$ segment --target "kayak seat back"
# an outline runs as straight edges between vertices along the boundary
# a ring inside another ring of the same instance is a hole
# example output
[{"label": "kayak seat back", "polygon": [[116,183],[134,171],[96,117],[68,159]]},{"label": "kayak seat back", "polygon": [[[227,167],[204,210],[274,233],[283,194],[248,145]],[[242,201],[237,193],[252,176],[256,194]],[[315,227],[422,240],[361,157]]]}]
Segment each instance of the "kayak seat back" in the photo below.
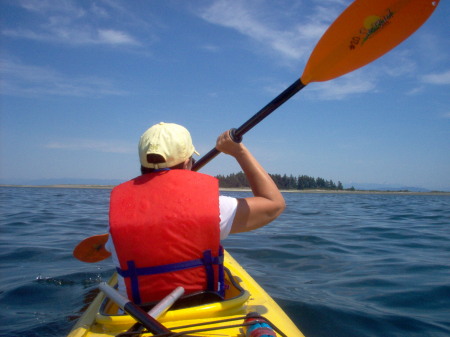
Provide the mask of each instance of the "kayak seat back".
[{"label": "kayak seat back", "polygon": [[[205,290],[197,292],[183,296],[179,299],[171,306],[171,310],[174,310],[188,308],[212,303],[216,302],[220,302],[226,300],[218,292]],[[227,299],[236,297],[241,295],[244,291],[240,285],[236,283],[230,272],[227,268],[224,268],[224,271],[227,277],[226,278],[227,282],[225,288],[226,297]],[[146,303],[139,306],[145,311],[149,311],[159,302]]]},{"label": "kayak seat back", "polygon": [[[212,291],[200,291],[187,295],[183,296],[179,299],[171,306],[171,310],[175,310],[180,309],[187,308],[200,305],[223,301],[223,297],[216,292]],[[155,302],[147,303],[139,305],[144,311],[149,311],[159,302]]]}]

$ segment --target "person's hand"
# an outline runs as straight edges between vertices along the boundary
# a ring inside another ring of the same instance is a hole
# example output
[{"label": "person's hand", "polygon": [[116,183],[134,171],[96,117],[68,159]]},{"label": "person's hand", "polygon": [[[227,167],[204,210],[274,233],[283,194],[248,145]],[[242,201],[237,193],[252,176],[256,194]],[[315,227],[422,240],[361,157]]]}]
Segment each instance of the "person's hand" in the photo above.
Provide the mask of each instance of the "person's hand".
[{"label": "person's hand", "polygon": [[230,130],[223,132],[217,139],[216,145],[216,149],[224,153],[232,156],[235,157],[245,149],[244,145],[242,143],[238,143],[234,142],[230,136],[229,131]]}]

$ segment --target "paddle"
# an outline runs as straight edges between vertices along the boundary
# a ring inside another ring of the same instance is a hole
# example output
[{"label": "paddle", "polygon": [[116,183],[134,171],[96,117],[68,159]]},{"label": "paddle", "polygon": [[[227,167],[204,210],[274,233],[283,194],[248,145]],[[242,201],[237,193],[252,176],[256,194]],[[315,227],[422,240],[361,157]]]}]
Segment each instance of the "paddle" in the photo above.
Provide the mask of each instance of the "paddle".
[{"label": "paddle", "polygon": [[[359,68],[375,60],[402,42],[418,29],[434,11],[440,0],[355,0],[332,24],[324,34],[315,47],[308,61],[301,77],[263,108],[238,128],[232,130],[231,134],[234,140],[240,142],[242,136],[308,84],[312,82],[326,81],[343,75]],[[95,240],[89,241],[89,237],[81,242],[74,251],[74,256],[81,261],[90,262],[100,261],[109,256],[103,247],[104,243],[96,244]],[[197,171],[219,154],[218,150],[214,148],[196,162],[192,170]]]},{"label": "paddle", "polygon": [[[172,305],[184,294],[185,289],[182,287],[178,287],[154,306],[151,310],[146,313],[155,319],[158,319],[169,310]],[[133,334],[137,334],[142,332],[144,327],[142,322],[137,322],[130,328],[129,328],[127,332],[132,332]]]},{"label": "paddle", "polygon": [[73,252],[73,256],[79,260],[83,262],[94,263],[108,258],[111,254],[105,249],[105,245],[108,239],[109,234],[102,234],[89,237],[83,240],[74,248]]},{"label": "paddle", "polygon": [[[308,61],[301,77],[237,129],[232,129],[231,136],[237,142],[242,141],[242,136],[307,85],[312,82],[325,81],[336,78],[364,66],[378,58],[402,42],[418,29],[429,17],[438,5],[439,1],[425,0],[356,0],[336,19],[324,34],[315,47]],[[214,148],[194,164],[193,170],[197,171],[219,154],[218,150]]]},{"label": "paddle", "polygon": [[171,331],[165,327],[160,323],[157,320],[128,299],[124,297],[117,291],[106,283],[103,282],[99,284],[99,287],[108,297],[139,322],[153,334],[159,334],[170,333]]}]

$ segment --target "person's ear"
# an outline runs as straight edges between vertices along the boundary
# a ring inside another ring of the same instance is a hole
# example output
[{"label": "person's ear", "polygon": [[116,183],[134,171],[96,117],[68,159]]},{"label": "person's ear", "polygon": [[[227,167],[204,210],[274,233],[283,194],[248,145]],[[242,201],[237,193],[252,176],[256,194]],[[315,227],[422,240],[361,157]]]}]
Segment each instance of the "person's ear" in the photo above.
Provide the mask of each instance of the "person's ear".
[{"label": "person's ear", "polygon": [[183,164],[183,169],[187,170],[191,170],[192,166],[191,163],[191,159],[189,158],[185,160]]}]

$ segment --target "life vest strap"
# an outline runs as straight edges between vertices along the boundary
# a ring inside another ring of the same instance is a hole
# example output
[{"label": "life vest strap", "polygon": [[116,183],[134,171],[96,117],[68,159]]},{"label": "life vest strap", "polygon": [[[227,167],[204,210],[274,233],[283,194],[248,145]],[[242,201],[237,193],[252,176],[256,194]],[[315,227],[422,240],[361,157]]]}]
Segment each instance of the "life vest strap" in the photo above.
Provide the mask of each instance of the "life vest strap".
[{"label": "life vest strap", "polygon": [[[132,291],[133,301],[139,305],[141,301],[139,290],[139,284],[138,277],[173,272],[203,266],[205,267],[207,280],[207,290],[212,291],[217,291],[222,297],[224,294],[224,277],[223,272],[224,252],[223,247],[220,247],[219,252],[219,256],[215,257],[212,256],[211,250],[207,250],[203,252],[203,258],[164,265],[140,268],[137,268],[134,261],[127,261],[127,269],[116,268],[119,275],[125,278],[130,278]],[[219,286],[217,290],[214,284],[214,272],[213,265],[218,265],[219,269],[218,278]]]}]

